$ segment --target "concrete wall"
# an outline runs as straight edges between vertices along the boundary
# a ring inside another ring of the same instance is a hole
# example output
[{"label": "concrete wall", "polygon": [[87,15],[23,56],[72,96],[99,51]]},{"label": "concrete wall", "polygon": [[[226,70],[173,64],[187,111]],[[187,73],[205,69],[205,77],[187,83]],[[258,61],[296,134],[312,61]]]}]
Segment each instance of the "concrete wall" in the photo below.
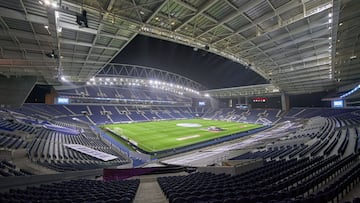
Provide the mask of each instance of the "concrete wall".
[{"label": "concrete wall", "polygon": [[45,95],[45,103],[48,104],[54,104],[55,102],[55,98],[56,100],[57,95],[56,91],[52,88],[50,93]]},{"label": "concrete wall", "polygon": [[213,167],[200,167],[196,170],[199,172],[208,172],[216,174],[221,174],[223,173],[231,175],[235,175],[235,167],[231,166],[217,166]]},{"label": "concrete wall", "polygon": [[15,77],[11,76],[11,77],[0,76],[0,107],[19,107],[23,104],[33,88],[34,87],[37,80],[36,76],[29,76]]},{"label": "concrete wall", "polygon": [[200,172],[210,172],[215,174],[219,174],[226,173],[224,174],[234,175],[241,174],[254,169],[257,168],[261,167],[264,165],[264,161],[261,159],[251,159],[247,160],[228,160],[223,162],[222,165],[224,166],[206,167],[199,167],[198,170]]}]

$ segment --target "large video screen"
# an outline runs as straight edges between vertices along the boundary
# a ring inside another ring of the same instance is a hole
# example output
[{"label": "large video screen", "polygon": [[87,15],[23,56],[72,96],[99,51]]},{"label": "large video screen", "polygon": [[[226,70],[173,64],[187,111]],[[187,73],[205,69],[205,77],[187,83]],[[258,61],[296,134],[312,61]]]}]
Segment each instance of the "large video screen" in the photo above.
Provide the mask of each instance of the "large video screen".
[{"label": "large video screen", "polygon": [[57,99],[57,104],[69,104],[69,98],[65,98],[59,97]]},{"label": "large video screen", "polygon": [[236,104],[236,108],[241,109],[245,109],[245,110],[249,108],[247,104]]},{"label": "large video screen", "polygon": [[335,100],[334,102],[333,100],[332,107],[335,108],[343,108],[344,107],[344,103],[343,100]]},{"label": "large video screen", "polygon": [[201,106],[205,106],[206,105],[205,101],[199,101],[198,105]]}]

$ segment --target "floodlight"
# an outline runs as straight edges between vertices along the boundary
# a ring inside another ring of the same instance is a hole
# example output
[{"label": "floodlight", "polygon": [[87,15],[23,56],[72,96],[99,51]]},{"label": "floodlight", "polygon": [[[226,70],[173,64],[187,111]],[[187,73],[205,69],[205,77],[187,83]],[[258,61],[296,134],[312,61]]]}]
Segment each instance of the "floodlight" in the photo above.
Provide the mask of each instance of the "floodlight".
[{"label": "floodlight", "polygon": [[62,76],[60,77],[61,81],[67,82],[68,81],[65,76]]},{"label": "floodlight", "polygon": [[58,6],[57,2],[52,2],[52,4],[51,4],[53,8],[57,8]]}]

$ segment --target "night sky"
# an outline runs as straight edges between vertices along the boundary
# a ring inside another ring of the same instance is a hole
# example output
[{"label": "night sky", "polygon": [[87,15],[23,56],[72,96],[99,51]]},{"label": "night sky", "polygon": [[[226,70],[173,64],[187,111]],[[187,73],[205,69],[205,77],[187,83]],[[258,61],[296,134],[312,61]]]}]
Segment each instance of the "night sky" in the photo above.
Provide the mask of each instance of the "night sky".
[{"label": "night sky", "polygon": [[121,52],[118,56],[114,58],[113,62],[118,63],[140,65],[164,70],[181,75],[200,83],[201,84],[210,89],[230,87],[234,87],[267,83],[267,81],[256,73],[246,68],[239,64],[232,61],[203,50],[194,51],[192,47],[181,45],[176,43],[148,37],[141,35],[137,35]]}]

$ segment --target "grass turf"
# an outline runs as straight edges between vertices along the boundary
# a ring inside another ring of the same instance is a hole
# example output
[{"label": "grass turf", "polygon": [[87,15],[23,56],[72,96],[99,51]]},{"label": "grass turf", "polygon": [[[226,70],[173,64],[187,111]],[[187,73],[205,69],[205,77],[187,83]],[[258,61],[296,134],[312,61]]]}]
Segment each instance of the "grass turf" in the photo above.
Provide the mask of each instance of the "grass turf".
[{"label": "grass turf", "polygon": [[[162,121],[146,122],[123,124],[110,124],[104,125],[101,127],[110,129],[117,134],[127,138],[136,142],[138,147],[147,152],[156,152],[185,146],[204,141],[210,140],[221,137],[262,127],[262,125],[222,121],[218,121],[198,119],[190,119],[186,120],[178,120]],[[188,127],[176,126],[181,123],[200,124],[202,127]],[[224,130],[222,131],[214,132],[207,129],[211,126],[215,126]]]}]

